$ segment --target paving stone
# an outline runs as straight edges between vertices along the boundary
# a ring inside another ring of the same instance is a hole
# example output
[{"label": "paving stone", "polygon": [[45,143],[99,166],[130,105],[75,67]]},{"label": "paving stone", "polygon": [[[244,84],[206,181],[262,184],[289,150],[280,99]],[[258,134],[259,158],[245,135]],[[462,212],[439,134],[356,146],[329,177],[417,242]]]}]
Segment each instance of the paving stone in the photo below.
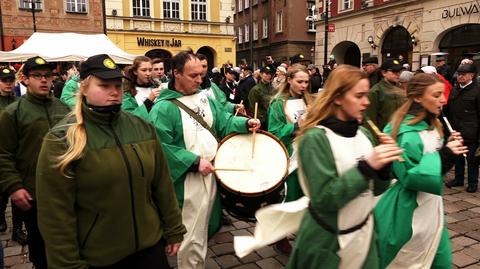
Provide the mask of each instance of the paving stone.
[{"label": "paving stone", "polygon": [[272,258],[268,258],[268,259],[261,260],[256,263],[260,268],[265,269],[278,269],[283,268],[282,264],[279,263],[276,259]]},{"label": "paving stone", "polygon": [[466,269],[480,269],[480,265],[478,264],[473,264],[475,265],[471,265],[467,267],[464,268]]},{"label": "paving stone", "polygon": [[446,220],[447,224],[455,223],[459,221],[455,218],[450,216],[451,215],[446,215],[445,218],[445,222]]},{"label": "paving stone", "polygon": [[454,202],[461,201],[461,199],[457,197],[454,197],[450,195],[445,195],[444,198],[444,200],[450,202]]},{"label": "paving stone", "polygon": [[454,242],[451,243],[452,253],[453,253],[463,250],[465,247],[461,245]]},{"label": "paving stone", "polygon": [[467,233],[466,236],[475,240],[480,241],[480,230],[476,230],[478,231],[472,231]]},{"label": "paving stone", "polygon": [[477,260],[461,252],[455,252],[457,253],[453,253],[453,264],[457,266],[462,268],[463,267],[477,263]]},{"label": "paving stone", "polygon": [[257,252],[253,252],[242,258],[240,258],[240,261],[245,264],[255,262],[263,258],[256,253]]},{"label": "paving stone", "polygon": [[236,229],[245,229],[250,227],[251,225],[249,223],[242,221],[236,221],[238,222],[234,222],[233,225]]},{"label": "paving stone", "polygon": [[228,232],[236,229],[233,226],[229,225],[224,225],[220,228],[219,233]]},{"label": "paving stone", "polygon": [[222,267],[218,266],[220,265],[216,263],[215,260],[211,259],[207,259],[205,262],[205,269],[222,269]]},{"label": "paving stone", "polygon": [[231,233],[227,232],[223,233],[219,233],[214,236],[214,241],[219,244],[233,242],[233,237]]},{"label": "paving stone", "polygon": [[473,207],[475,208],[470,208],[469,211],[472,211],[476,213],[480,214],[480,207]]},{"label": "paving stone", "polygon": [[222,244],[217,244],[211,247],[210,248],[215,255],[219,256],[227,254],[233,254],[234,252],[233,244],[231,243],[224,243]]},{"label": "paving stone", "polygon": [[237,258],[233,255],[227,255],[216,258],[215,260],[221,268],[229,268],[240,265],[241,264]]},{"label": "paving stone", "polygon": [[465,234],[470,231],[470,228],[463,225],[459,223],[452,223],[454,224],[449,224],[449,229],[450,229],[456,232],[461,234]]},{"label": "paving stone", "polygon": [[254,263],[248,263],[250,264],[246,264],[236,267],[232,268],[234,269],[260,269],[260,267],[259,267]]},{"label": "paving stone", "polygon": [[480,212],[475,212],[471,210],[473,209],[468,209],[470,210],[463,211],[465,215],[469,217],[470,218],[475,218],[480,216]]},{"label": "paving stone", "polygon": [[461,200],[454,203],[456,205],[462,206],[468,209],[476,207],[476,204],[471,203],[463,200]]},{"label": "paving stone", "polygon": [[27,263],[23,264],[17,264],[9,268],[12,269],[31,269],[33,268],[33,264],[31,263]]},{"label": "paving stone", "polygon": [[256,251],[258,255],[259,255],[263,258],[267,258],[272,257],[278,255],[276,251],[271,246],[267,246],[265,247],[260,249]]},{"label": "paving stone", "polygon": [[447,204],[445,205],[444,206],[444,211],[447,215],[448,214],[459,212],[466,209],[466,208],[463,207],[458,205],[452,204]]},{"label": "paving stone", "polygon": [[475,223],[480,224],[480,217],[476,217],[478,218],[474,218],[470,219],[470,221]]},{"label": "paving stone", "polygon": [[252,234],[245,229],[241,229],[243,230],[236,230],[229,232],[234,236],[252,236]]},{"label": "paving stone", "polygon": [[449,214],[447,215],[450,217],[454,218],[459,221],[463,221],[469,219],[469,217],[463,212],[465,211],[460,211],[462,212],[457,212]]},{"label": "paving stone", "polygon": [[458,244],[465,247],[468,246],[473,245],[479,242],[470,238],[463,236],[461,236],[459,237],[454,238],[450,241],[452,241],[452,243]]},{"label": "paving stone", "polygon": [[460,234],[450,229],[448,229],[448,231],[450,238],[454,237]]},{"label": "paving stone", "polygon": [[24,254],[23,252],[22,254],[22,246],[14,246],[10,247],[4,248],[4,257],[19,255]]},{"label": "paving stone", "polygon": [[480,206],[480,199],[474,198],[468,198],[464,200],[464,201]]},{"label": "paving stone", "polygon": [[288,262],[289,257],[285,255],[281,254],[283,255],[279,255],[274,258],[279,261],[283,266],[287,266],[286,265]]},{"label": "paving stone", "polygon": [[[477,260],[477,261],[480,260],[480,244],[478,244],[468,247],[467,247],[461,252],[463,253]],[[475,247],[476,246],[478,247]]]}]

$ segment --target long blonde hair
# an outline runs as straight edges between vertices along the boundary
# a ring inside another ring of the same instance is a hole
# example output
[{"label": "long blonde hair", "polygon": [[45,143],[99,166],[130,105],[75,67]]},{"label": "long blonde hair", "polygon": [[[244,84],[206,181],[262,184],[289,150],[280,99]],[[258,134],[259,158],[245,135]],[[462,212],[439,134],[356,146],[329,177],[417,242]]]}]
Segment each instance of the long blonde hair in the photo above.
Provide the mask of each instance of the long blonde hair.
[{"label": "long blonde hair", "polygon": [[68,166],[74,161],[82,157],[86,146],[87,140],[87,133],[86,133],[84,117],[82,111],[83,101],[84,103],[83,93],[90,83],[91,75],[85,79],[81,81],[79,91],[76,97],[76,104],[73,111],[68,116],[75,116],[76,122],[69,125],[68,129],[64,138],[66,140],[68,148],[65,153],[58,157],[58,162],[57,166],[59,169],[62,176],[71,176],[72,171],[67,171]]},{"label": "long blonde hair", "polygon": [[[392,117],[392,137],[396,140],[400,126],[411,107],[415,103],[414,98],[421,97],[425,92],[428,87],[437,83],[443,83],[443,81],[435,75],[431,74],[419,73],[414,76],[408,83],[407,90],[407,101],[400,107],[396,110]],[[423,120],[427,117],[427,112],[424,108],[418,115],[407,123],[409,125],[413,125]],[[435,127],[442,137],[443,133],[442,125],[437,118],[432,118],[430,122],[430,127]]]},{"label": "long blonde hair", "polygon": [[340,65],[330,73],[324,87],[324,89],[315,100],[308,110],[308,113],[304,123],[300,129],[298,137],[302,136],[306,131],[318,125],[319,122],[333,115],[337,108],[335,103],[335,99],[343,96],[358,83],[361,79],[367,79],[368,77],[364,72],[357,67],[346,65]]},{"label": "long blonde hair", "polygon": [[[305,66],[300,64],[293,64],[285,76],[285,81],[279,85],[277,94],[275,95],[273,99],[281,98],[287,100],[290,95],[290,83],[288,83],[288,78],[293,79],[297,73],[302,72],[306,73],[308,76],[308,72]],[[311,86],[309,82],[308,90],[304,92],[303,96],[302,97],[306,105],[310,105],[312,97],[309,92],[310,92]]]}]

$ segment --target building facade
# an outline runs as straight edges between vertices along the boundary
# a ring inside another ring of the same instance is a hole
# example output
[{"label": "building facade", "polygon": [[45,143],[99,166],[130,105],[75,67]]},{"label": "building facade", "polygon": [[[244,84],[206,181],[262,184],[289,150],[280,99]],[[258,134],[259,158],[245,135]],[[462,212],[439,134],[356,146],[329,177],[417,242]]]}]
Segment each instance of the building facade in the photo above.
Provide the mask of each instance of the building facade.
[{"label": "building facade", "polygon": [[234,6],[231,0],[106,0],[107,35],[117,46],[129,53],[148,56],[152,58],[161,58],[167,61],[178,52],[190,48],[195,52],[205,54],[208,58],[210,69],[228,62],[232,63],[236,62],[235,53],[235,37],[233,25],[233,12]]},{"label": "building facade", "polygon": [[[102,0],[33,0],[34,4],[34,8],[32,11],[32,0],[0,0],[0,49],[4,51],[13,50],[22,44],[34,32],[34,28],[40,32],[72,32],[88,34],[99,33],[103,33],[104,28],[102,11]],[[35,22],[32,18],[35,17]]]},{"label": "building facade", "polygon": [[[371,55],[377,55],[381,62],[389,57],[396,58],[400,55],[411,64],[413,71],[424,65],[434,65],[437,55],[446,54],[448,64],[455,66],[465,57],[476,59],[480,58],[480,5],[478,1],[472,0],[426,0],[420,1],[410,0],[331,0],[329,8],[329,28],[335,31],[328,33],[327,57],[341,64],[344,63],[359,66],[362,59]],[[325,31],[317,31],[316,44],[316,59],[320,62],[324,62]],[[319,15],[317,23],[317,29],[324,29],[324,0],[319,0],[317,4]]]},{"label": "building facade", "polygon": [[315,1],[301,0],[292,1],[278,0],[235,0],[235,29],[237,36],[237,60],[246,60],[248,64],[258,67],[264,65],[266,56],[271,55],[276,62],[289,62],[290,58],[296,55],[301,54],[305,57],[302,59],[309,63],[314,61],[315,37],[315,25],[312,21],[308,19],[314,9]]}]

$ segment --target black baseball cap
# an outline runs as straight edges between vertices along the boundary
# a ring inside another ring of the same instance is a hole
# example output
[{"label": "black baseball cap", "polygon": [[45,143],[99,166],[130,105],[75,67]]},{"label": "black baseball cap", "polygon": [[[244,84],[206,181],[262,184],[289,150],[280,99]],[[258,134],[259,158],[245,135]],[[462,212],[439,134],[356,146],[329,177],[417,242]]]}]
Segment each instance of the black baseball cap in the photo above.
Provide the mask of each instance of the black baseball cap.
[{"label": "black baseball cap", "polygon": [[385,71],[389,71],[398,72],[402,70],[402,65],[399,60],[395,59],[389,59],[382,63],[382,64],[380,68],[381,69]]},{"label": "black baseball cap", "polygon": [[0,68],[0,81],[1,79],[10,78],[15,78],[15,72],[7,67],[4,67]]},{"label": "black baseball cap", "polygon": [[269,66],[265,66],[260,68],[260,73],[267,73],[271,74],[275,71]]},{"label": "black baseball cap", "polygon": [[371,56],[366,58],[362,61],[362,65],[369,64],[378,64],[378,57],[374,56]]},{"label": "black baseball cap", "polygon": [[92,56],[85,61],[81,64],[80,69],[80,79],[82,80],[88,77],[88,76],[92,75],[101,79],[113,79],[122,78],[123,76],[122,72],[116,64],[108,55],[104,54]]},{"label": "black baseball cap", "polygon": [[232,68],[226,68],[225,71],[225,73],[233,74],[237,74],[237,72]]},{"label": "black baseball cap", "polygon": [[458,73],[477,73],[477,69],[475,65],[469,64],[462,64],[464,65],[460,65],[457,70]]},{"label": "black baseball cap", "polygon": [[43,68],[47,68],[51,70],[53,70],[55,66],[53,65],[55,64],[48,63],[46,60],[39,56],[35,56],[37,57],[32,57],[28,59],[27,60],[24,65],[23,69],[23,73],[26,75],[28,75],[29,74],[31,70],[36,69]]}]

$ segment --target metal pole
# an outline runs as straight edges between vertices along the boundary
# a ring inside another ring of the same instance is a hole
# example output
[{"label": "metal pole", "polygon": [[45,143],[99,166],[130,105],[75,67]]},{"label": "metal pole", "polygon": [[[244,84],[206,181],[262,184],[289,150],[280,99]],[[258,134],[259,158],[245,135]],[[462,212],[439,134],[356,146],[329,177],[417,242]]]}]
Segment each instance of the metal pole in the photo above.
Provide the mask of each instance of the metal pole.
[{"label": "metal pole", "polygon": [[0,3],[0,30],[1,46],[1,50],[4,51],[5,49],[4,33],[3,22],[3,18],[2,20],[3,16],[2,13],[1,0]]},{"label": "metal pole", "polygon": [[31,8],[33,23],[33,32],[36,32],[36,21],[35,14],[36,0],[31,0]]},{"label": "metal pole", "polygon": [[250,47],[250,65],[254,66],[253,65],[253,11],[252,0],[249,0],[250,14],[250,24],[249,29]]},{"label": "metal pole", "polygon": [[106,36],[107,34],[106,17],[106,1],[104,0],[102,0],[102,7],[103,23],[103,31]]},{"label": "metal pole", "polygon": [[324,36],[325,41],[324,48],[324,65],[327,65],[328,61],[328,23],[329,5],[329,1],[331,0],[325,0],[325,9],[324,7],[325,14],[324,19],[325,17],[325,38]]}]

